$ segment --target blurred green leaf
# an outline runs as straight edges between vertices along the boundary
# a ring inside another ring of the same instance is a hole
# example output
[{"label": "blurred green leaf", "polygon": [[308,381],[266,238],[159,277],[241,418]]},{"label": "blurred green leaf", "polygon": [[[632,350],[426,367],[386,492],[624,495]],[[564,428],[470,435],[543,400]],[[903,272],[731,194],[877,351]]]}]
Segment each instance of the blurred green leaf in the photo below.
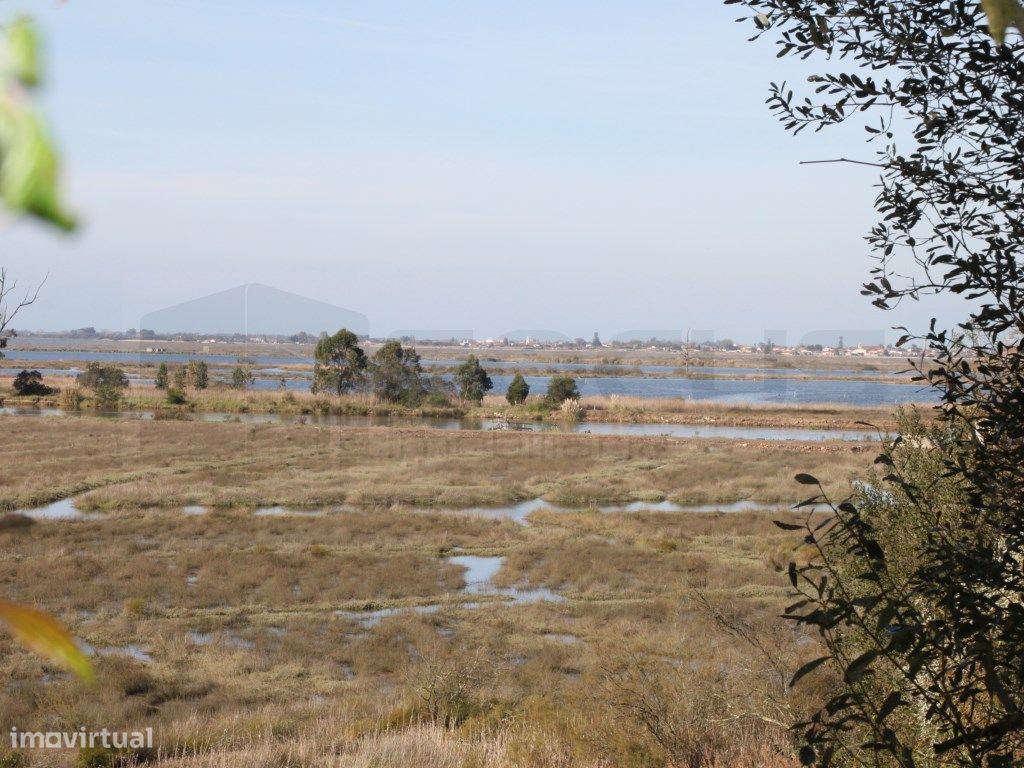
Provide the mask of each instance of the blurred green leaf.
[{"label": "blurred green leaf", "polygon": [[58,161],[53,145],[39,117],[32,111],[11,97],[0,97],[0,149],[0,198],[12,210],[37,216],[65,230],[72,230],[75,225],[74,219],[62,206],[58,185]]},{"label": "blurred green leaf", "polygon": [[35,28],[31,21],[25,17],[19,17],[9,27],[7,31],[7,41],[8,56],[12,69],[12,73],[24,86],[33,87],[39,84],[40,80],[39,41]]},{"label": "blurred green leaf", "polygon": [[65,230],[72,230],[75,225],[74,219],[61,203],[57,153],[41,119],[33,108],[28,91],[40,82],[39,42],[33,23],[25,17],[19,17],[8,26],[0,37],[0,201],[13,212],[31,215]]}]

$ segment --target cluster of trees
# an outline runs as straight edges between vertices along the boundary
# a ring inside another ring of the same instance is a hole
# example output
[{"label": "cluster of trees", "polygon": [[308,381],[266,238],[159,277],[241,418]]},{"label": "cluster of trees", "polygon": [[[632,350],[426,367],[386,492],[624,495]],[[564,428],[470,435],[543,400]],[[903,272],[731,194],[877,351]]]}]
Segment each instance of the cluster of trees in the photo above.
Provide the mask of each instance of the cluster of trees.
[{"label": "cluster of trees", "polygon": [[202,390],[208,388],[210,382],[208,364],[204,361],[191,360],[186,365],[176,366],[173,370],[166,362],[162,362],[158,368],[155,380],[156,388],[167,392],[167,400],[172,403],[181,403],[185,401],[185,393],[187,389]]},{"label": "cluster of trees", "polygon": [[[427,397],[436,397],[440,403],[453,388],[439,377],[425,376],[418,352],[396,340],[386,342],[371,356],[367,356],[354,333],[343,328],[334,335],[321,337],[315,348],[315,363],[312,389],[314,393],[346,394],[359,391],[370,391],[382,402],[418,405]],[[479,404],[494,386],[492,380],[475,355],[471,354],[455,369],[453,377],[454,393],[463,400]],[[580,395],[575,380],[570,376],[556,376],[551,379],[546,398],[548,403],[556,407],[568,399],[578,399]],[[522,375],[516,374],[505,395],[509,403],[515,405],[523,403],[529,395],[530,387]]]},{"label": "cluster of trees", "polygon": [[348,394],[369,389],[380,401],[417,406],[432,392],[444,395],[437,383],[424,375],[419,356],[413,348],[405,347],[398,341],[388,341],[369,358],[361,347],[357,336],[346,328],[330,336],[324,336],[318,342],[315,349],[314,378],[312,388],[314,393]]}]

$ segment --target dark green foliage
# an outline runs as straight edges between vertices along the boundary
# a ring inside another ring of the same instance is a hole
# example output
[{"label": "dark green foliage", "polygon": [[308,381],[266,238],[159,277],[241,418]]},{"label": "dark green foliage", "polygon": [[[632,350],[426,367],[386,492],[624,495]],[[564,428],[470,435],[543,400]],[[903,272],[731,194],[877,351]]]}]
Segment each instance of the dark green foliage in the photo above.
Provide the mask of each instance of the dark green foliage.
[{"label": "dark green foliage", "polygon": [[575,399],[579,399],[580,395],[574,377],[567,375],[555,375],[549,382],[546,397],[550,405],[554,406],[558,406],[566,400]]},{"label": "dark green foliage", "polygon": [[334,335],[321,337],[315,348],[314,378],[312,388],[313,393],[327,393],[342,394],[358,390],[365,382],[365,373],[367,366],[367,357],[359,345],[357,335],[346,329],[341,329]]},{"label": "dark green foliage", "polygon": [[77,376],[77,384],[93,391],[101,406],[108,407],[114,406],[119,402],[122,392],[128,387],[129,381],[123,370],[116,366],[93,362],[87,364],[86,370]]},{"label": "dark green foliage", "polygon": [[457,367],[454,374],[454,379],[460,398],[480,404],[485,394],[493,388],[493,384],[488,374],[481,366],[476,356],[471,354],[464,363]]},{"label": "dark green foliage", "polygon": [[175,388],[182,391],[186,388],[188,375],[187,369],[183,366],[180,366],[175,369],[173,377],[173,383]]},{"label": "dark green foliage", "polygon": [[233,370],[231,384],[232,388],[240,390],[244,390],[254,382],[254,378],[251,372],[246,367],[238,366]]},{"label": "dark green foliage", "polygon": [[513,405],[524,403],[529,394],[530,389],[529,385],[521,374],[516,374],[510,383],[506,393],[506,398],[509,403]]},{"label": "dark green foliage", "polygon": [[53,394],[55,390],[42,382],[42,376],[40,372],[36,370],[23,370],[14,378],[13,387],[17,395],[26,396],[45,396]]},{"label": "dark green foliage", "polygon": [[[807,744],[800,759],[822,765],[964,766],[992,768],[1022,764],[1024,753],[1024,597],[1024,358],[1020,346],[1024,317],[1024,43],[1016,34],[995,45],[978,2],[968,0],[725,0],[752,10],[756,36],[774,36],[780,56],[829,57],[822,73],[809,78],[812,99],[803,99],[784,84],[772,86],[769,104],[793,133],[861,119],[876,150],[878,220],[867,239],[878,261],[863,291],[882,310],[936,292],[966,297],[966,320],[950,330],[933,324],[920,339],[931,348],[935,363],[917,376],[937,389],[942,399],[937,433],[924,435],[909,425],[878,459],[881,478],[838,505],[829,520],[808,519],[806,540],[821,556],[805,568],[790,566],[790,578],[805,598],[788,611],[794,619],[818,630],[844,682],[833,698],[803,727]],[[910,150],[897,145],[897,122]]]},{"label": "dark green foliage", "polygon": [[413,406],[418,405],[429,387],[424,379],[419,355],[411,348],[403,348],[399,341],[389,341],[374,353],[369,363],[370,375],[374,393],[382,402],[397,403]]},{"label": "dark green foliage", "polygon": [[162,362],[158,368],[155,378],[155,387],[158,389],[167,389],[170,383],[170,379],[169,368],[166,362]]}]

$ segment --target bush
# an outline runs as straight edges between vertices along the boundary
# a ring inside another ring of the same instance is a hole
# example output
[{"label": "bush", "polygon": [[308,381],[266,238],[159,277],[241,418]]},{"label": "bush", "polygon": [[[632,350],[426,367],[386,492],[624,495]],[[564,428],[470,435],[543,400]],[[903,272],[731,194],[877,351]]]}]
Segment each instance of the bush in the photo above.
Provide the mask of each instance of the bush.
[{"label": "bush", "polygon": [[173,405],[181,405],[187,403],[187,397],[183,391],[175,387],[172,387],[167,389],[166,400],[167,403]]},{"label": "bush", "polygon": [[529,385],[521,374],[516,374],[509,386],[506,394],[506,398],[509,403],[513,405],[522,404],[527,399],[530,389]]},{"label": "bush", "polygon": [[40,372],[36,370],[22,370],[15,378],[13,384],[13,388],[18,395],[25,396],[46,396],[54,393],[54,389],[42,383],[42,376]]},{"label": "bush", "polygon": [[232,373],[232,380],[231,385],[233,389],[244,390],[253,383],[254,378],[250,371],[242,366],[237,366]]},{"label": "bush", "polygon": [[154,384],[157,389],[166,389],[169,387],[170,379],[168,366],[166,362],[162,362],[159,367],[156,375]]},{"label": "bush", "polygon": [[557,407],[567,400],[578,400],[580,396],[575,380],[572,376],[566,375],[557,375],[550,380],[547,391],[546,397],[550,405]]},{"label": "bush", "polygon": [[128,386],[128,379],[123,370],[116,366],[97,363],[89,363],[85,371],[77,376],[77,383],[86,388],[93,390],[101,406],[106,407],[116,406],[123,392]]}]

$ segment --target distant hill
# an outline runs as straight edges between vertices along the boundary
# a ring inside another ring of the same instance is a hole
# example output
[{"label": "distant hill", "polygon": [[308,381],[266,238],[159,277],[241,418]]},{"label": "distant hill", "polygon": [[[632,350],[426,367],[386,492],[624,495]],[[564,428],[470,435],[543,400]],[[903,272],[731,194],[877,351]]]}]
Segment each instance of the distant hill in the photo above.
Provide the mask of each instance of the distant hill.
[{"label": "distant hill", "polygon": [[363,314],[260,284],[247,284],[152,312],[141,318],[139,327],[161,334],[174,333],[245,334],[295,334],[303,331],[316,334],[322,331],[333,332],[344,327],[359,335],[369,335],[369,319]]}]

